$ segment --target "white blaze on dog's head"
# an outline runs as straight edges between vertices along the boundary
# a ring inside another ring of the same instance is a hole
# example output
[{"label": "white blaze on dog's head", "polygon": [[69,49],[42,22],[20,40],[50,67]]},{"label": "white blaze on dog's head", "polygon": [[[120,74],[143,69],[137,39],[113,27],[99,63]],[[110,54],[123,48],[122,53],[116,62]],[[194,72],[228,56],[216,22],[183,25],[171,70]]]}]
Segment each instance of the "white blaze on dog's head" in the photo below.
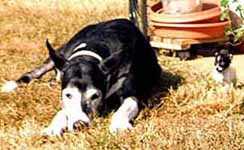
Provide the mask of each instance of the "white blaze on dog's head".
[{"label": "white blaze on dog's head", "polygon": [[73,110],[82,111],[80,106],[81,102],[81,94],[77,87],[72,87],[68,86],[68,87],[62,90],[62,98],[63,108],[66,110],[70,109]]},{"label": "white blaze on dog's head", "polygon": [[73,126],[73,123],[77,121],[81,121],[86,123],[90,123],[90,119],[89,118],[83,111],[81,105],[81,99],[82,95],[78,88],[74,87],[68,87],[62,90],[62,101],[63,109],[66,113],[68,118],[67,117],[68,122],[72,122],[67,124],[72,124],[67,126]]}]

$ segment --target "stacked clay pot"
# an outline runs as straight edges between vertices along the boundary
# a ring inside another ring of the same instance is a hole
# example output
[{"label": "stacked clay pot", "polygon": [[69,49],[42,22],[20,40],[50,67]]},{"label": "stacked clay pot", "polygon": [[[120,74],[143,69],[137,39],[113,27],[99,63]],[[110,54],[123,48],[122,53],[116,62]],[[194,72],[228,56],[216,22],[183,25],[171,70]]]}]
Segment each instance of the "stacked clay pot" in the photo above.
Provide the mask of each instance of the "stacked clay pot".
[{"label": "stacked clay pot", "polygon": [[[179,8],[168,5],[164,6],[162,2],[159,2],[151,6],[150,18],[150,22],[153,27],[153,34],[160,37],[170,38],[187,39],[198,39],[209,40],[219,38],[224,38],[225,34],[224,35],[225,28],[229,25],[229,21],[220,21],[221,10],[219,4],[219,0],[214,0],[210,1],[210,0],[203,1],[197,5],[197,4],[192,2],[196,0],[189,0],[187,5],[181,4],[180,6],[179,2],[175,3]],[[170,11],[170,8],[175,9]],[[191,11],[189,11],[189,8],[192,8]],[[177,0],[180,1],[185,1],[183,0]],[[168,0],[161,0],[164,1]],[[173,5],[175,4],[170,4]]]}]

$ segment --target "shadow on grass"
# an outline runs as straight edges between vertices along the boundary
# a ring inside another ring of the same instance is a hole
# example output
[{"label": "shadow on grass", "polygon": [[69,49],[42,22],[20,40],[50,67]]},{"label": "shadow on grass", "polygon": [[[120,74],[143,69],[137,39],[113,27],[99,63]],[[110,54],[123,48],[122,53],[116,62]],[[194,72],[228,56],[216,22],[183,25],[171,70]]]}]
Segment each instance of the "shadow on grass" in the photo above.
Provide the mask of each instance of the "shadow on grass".
[{"label": "shadow on grass", "polygon": [[157,85],[155,86],[149,94],[144,97],[145,101],[145,106],[144,104],[143,108],[145,107],[152,108],[156,108],[160,107],[164,103],[162,99],[164,97],[167,95],[170,89],[177,89],[182,83],[183,78],[181,76],[172,74],[172,73],[166,71],[162,71],[160,78]]}]

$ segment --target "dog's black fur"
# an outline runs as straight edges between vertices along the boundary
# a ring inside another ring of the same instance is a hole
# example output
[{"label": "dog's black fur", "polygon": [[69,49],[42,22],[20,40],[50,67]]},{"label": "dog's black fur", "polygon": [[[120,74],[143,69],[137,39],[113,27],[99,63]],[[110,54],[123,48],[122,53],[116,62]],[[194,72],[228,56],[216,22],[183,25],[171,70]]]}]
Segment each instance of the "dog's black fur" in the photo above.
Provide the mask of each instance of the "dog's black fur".
[{"label": "dog's black fur", "polygon": [[[55,52],[47,40],[47,46],[51,57],[44,63],[44,65],[30,72],[24,74],[21,78],[17,80],[17,83],[29,83],[32,79],[39,78],[47,72],[55,68],[59,69],[63,74],[61,79],[62,83],[62,90],[66,87],[68,83],[72,83],[82,91],[87,86],[92,84],[103,92],[103,102],[107,99],[106,95],[112,91],[112,95],[116,95],[118,101],[115,103],[121,103],[124,98],[131,96],[142,96],[152,88],[159,78],[161,69],[157,61],[156,54],[144,36],[132,22],[126,19],[118,19],[110,21],[104,22],[88,26],[80,31],[66,44],[61,47]],[[76,57],[70,60],[68,60],[75,48],[82,43],[86,43],[86,46],[78,51],[87,50],[97,53],[103,58],[103,62],[100,62],[93,57],[84,55]],[[123,78],[122,82],[117,82]]]}]

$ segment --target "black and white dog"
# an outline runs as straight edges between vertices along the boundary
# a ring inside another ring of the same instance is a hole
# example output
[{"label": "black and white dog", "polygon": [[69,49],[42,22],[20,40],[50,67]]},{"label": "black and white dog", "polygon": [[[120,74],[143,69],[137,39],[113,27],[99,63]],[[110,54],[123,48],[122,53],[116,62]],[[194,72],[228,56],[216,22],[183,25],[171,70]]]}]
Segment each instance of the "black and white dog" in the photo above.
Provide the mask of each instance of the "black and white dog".
[{"label": "black and white dog", "polygon": [[62,134],[63,129],[67,127],[70,132],[74,129],[74,125],[78,120],[90,125],[93,114],[105,111],[103,106],[113,97],[114,103],[119,104],[119,108],[114,114],[109,128],[111,132],[128,129],[132,128],[131,120],[135,118],[139,111],[139,106],[141,102],[139,98],[152,88],[160,77],[161,69],[157,61],[156,54],[144,36],[132,22],[126,19],[118,19],[110,21],[104,22],[88,26],[80,31],[66,44],[60,47],[56,52],[47,39],[46,44],[49,51],[49,57],[42,66],[24,74],[16,81],[9,81],[3,86],[2,91],[8,92],[15,89],[21,83],[29,83],[31,80],[39,78],[47,72],[56,68],[61,80],[62,94],[62,100],[63,108],[56,114],[48,128],[44,129],[44,133],[48,135],[58,135]]},{"label": "black and white dog", "polygon": [[235,85],[236,83],[237,78],[236,76],[236,72],[235,68],[231,66],[231,62],[233,58],[233,56],[227,49],[223,49],[218,52],[215,53],[215,61],[214,63],[215,67],[213,71],[212,76],[215,81],[224,85],[227,84],[227,85],[231,84]]}]

